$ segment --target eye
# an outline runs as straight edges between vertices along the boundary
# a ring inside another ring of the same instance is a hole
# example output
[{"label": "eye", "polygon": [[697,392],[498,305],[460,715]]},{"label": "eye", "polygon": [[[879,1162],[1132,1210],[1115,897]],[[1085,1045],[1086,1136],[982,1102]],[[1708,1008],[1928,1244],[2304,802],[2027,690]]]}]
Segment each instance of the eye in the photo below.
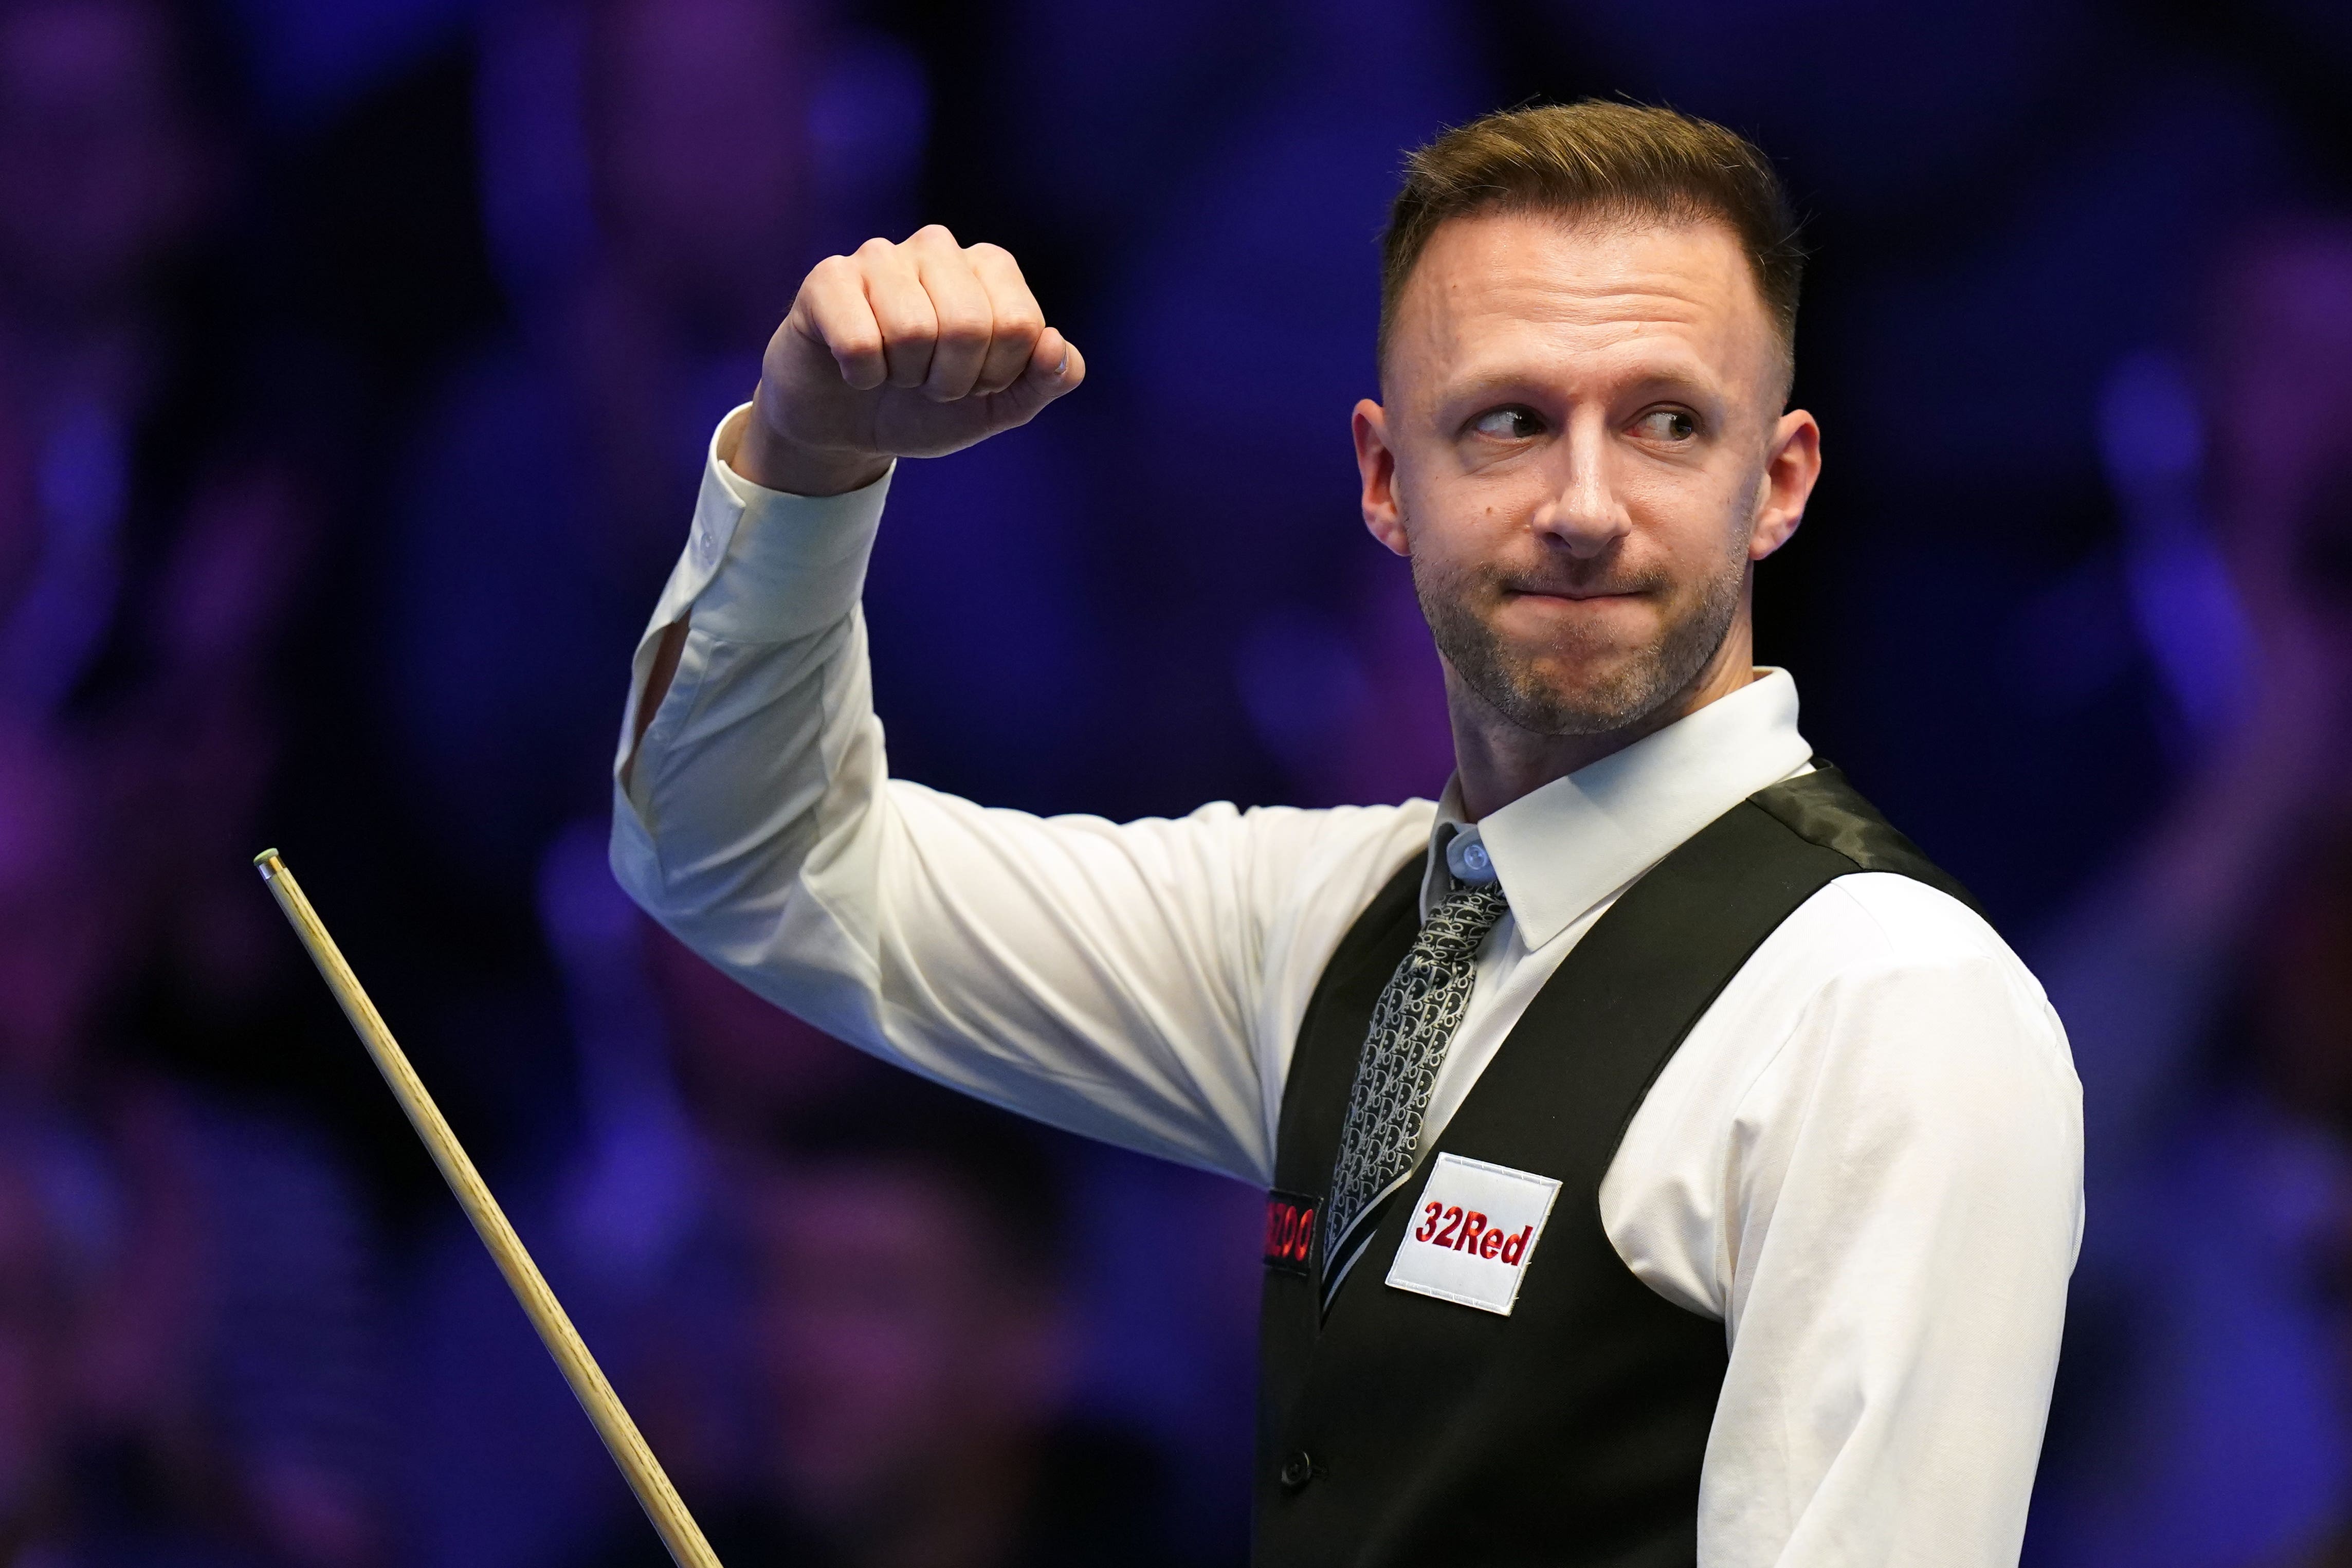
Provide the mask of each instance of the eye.
[{"label": "eye", "polygon": [[1522,405],[1507,405],[1484,413],[1472,423],[1471,429],[1477,434],[1499,440],[1524,440],[1539,434],[1543,428],[1542,421],[1535,412]]},{"label": "eye", "polygon": [[1676,408],[1659,408],[1644,413],[1637,422],[1636,428],[1642,435],[1656,440],[1677,443],[1690,440],[1696,433],[1696,418],[1686,410]]}]

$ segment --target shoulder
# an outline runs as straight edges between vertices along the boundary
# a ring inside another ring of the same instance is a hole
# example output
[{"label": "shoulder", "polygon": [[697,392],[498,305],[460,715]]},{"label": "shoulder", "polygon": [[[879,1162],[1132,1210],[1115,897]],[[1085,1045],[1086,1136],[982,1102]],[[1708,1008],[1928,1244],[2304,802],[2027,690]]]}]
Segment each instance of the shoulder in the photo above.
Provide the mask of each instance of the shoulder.
[{"label": "shoulder", "polygon": [[2022,966],[2005,942],[1981,914],[1950,894],[1915,878],[1892,871],[1863,870],[1835,879],[1819,890],[1784,921],[1781,931],[1800,939],[1832,939],[1847,944],[1841,956],[1854,967],[1933,965],[1989,959]]},{"label": "shoulder", "polygon": [[1957,1113],[2031,1096],[2059,1107],[2080,1100],[2064,1030],[2034,974],[1981,915],[1948,893],[1904,875],[1861,871],[1825,886],[1781,924],[1725,990],[1711,1054],[1752,1087],[1777,1079],[1784,1089],[1850,1079],[1874,1100],[1887,1095]]},{"label": "shoulder", "polygon": [[1836,1195],[1828,1206],[1853,1216],[1885,1200],[1956,1215],[2015,1202],[2048,1217],[2063,1242],[2080,1215],[2081,1097],[2063,1028],[2032,973],[1980,915],[1950,895],[1897,873],[1866,871],[1832,881],[1790,916],[1736,973],[1664,1068],[1629,1128],[1602,1194],[1612,1237],[1656,1289],[1715,1314],[1728,1310],[1743,1263],[1790,1184]]},{"label": "shoulder", "polygon": [[1813,894],[1764,942],[1701,1018],[1653,1090],[1686,1117],[1721,1127],[1755,1119],[1803,1121],[1807,1108],[1855,1094],[1881,1110],[1964,1120],[2006,1104],[2038,1103],[2063,1116],[2078,1116],[2079,1090],[2063,1027],[2036,978],[1981,915],[1948,893],[1898,873],[1862,872],[1838,879]]},{"label": "shoulder", "polygon": [[1983,915],[1946,891],[1908,876],[1885,871],[1863,871],[1834,879],[1792,913],[1757,955],[1789,970],[1793,979],[1816,990],[1943,988],[1958,983],[1990,988],[2004,995],[2020,1012],[2056,1026],[2042,984]]}]

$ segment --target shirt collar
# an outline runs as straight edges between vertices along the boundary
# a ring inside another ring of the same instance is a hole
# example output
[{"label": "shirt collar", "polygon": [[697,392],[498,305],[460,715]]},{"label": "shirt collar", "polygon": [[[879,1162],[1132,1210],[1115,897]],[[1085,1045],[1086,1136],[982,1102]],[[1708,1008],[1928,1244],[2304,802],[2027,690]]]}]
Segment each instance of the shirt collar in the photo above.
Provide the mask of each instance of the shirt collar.
[{"label": "shirt collar", "polygon": [[[1547,943],[1748,795],[1808,768],[1811,752],[1798,731],[1798,697],[1792,678],[1783,669],[1763,668],[1754,681],[1634,743],[1490,813],[1477,826],[1526,947]],[[1421,900],[1424,918],[1452,889],[1445,846],[1466,826],[1457,778],[1447,784],[1433,827]]]}]

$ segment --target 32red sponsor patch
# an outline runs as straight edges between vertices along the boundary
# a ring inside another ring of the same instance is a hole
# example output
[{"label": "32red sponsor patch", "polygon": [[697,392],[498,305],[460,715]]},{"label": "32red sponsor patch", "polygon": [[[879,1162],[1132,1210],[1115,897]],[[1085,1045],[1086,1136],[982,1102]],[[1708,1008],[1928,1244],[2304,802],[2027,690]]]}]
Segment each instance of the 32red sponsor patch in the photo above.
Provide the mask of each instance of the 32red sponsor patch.
[{"label": "32red sponsor patch", "polygon": [[1506,1316],[1511,1312],[1524,1275],[1561,1184],[1556,1179],[1444,1152],[1436,1155],[1385,1282],[1392,1287]]}]

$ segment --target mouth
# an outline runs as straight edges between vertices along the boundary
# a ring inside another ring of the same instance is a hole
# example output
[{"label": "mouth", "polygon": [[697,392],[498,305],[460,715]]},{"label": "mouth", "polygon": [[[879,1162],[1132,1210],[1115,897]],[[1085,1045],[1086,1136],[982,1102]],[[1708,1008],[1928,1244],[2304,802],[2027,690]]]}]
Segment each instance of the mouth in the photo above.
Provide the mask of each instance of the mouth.
[{"label": "mouth", "polygon": [[1646,590],[1634,587],[1607,587],[1506,585],[1502,591],[1505,600],[1522,599],[1580,604],[1585,603],[1625,601],[1645,596]]},{"label": "mouth", "polygon": [[1597,641],[1613,645],[1624,639],[1641,637],[1655,616],[1656,594],[1643,587],[1620,582],[1587,584],[1559,583],[1505,584],[1493,611],[1496,628],[1510,636],[1551,645],[1564,638],[1580,647]]}]

